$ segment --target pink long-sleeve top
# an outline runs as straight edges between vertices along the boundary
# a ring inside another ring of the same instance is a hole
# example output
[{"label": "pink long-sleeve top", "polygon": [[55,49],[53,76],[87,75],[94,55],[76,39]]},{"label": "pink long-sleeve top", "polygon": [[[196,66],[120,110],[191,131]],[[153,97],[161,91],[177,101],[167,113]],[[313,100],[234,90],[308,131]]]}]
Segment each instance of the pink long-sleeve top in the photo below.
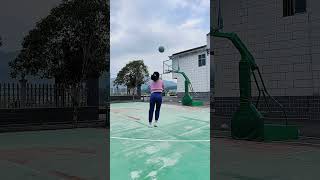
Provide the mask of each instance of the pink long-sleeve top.
[{"label": "pink long-sleeve top", "polygon": [[151,93],[156,92],[162,92],[164,89],[164,85],[163,81],[159,79],[160,80],[154,81],[152,81],[149,85],[149,86]]}]

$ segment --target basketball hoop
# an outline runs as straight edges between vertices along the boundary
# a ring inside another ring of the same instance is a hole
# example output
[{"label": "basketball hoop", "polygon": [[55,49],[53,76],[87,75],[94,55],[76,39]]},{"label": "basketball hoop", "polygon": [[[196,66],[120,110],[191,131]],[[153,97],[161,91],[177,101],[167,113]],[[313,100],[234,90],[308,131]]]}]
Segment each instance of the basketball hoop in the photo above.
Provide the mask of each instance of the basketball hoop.
[{"label": "basketball hoop", "polygon": [[163,61],[163,74],[175,73],[173,72],[178,71],[179,71],[179,63],[175,64],[174,65],[172,59],[170,59],[168,60]]}]

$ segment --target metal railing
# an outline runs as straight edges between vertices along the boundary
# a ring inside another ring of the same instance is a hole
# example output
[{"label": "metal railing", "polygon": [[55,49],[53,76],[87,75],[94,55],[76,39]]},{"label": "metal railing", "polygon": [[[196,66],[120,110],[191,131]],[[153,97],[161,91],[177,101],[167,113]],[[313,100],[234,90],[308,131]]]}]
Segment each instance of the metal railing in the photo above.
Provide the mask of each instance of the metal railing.
[{"label": "metal railing", "polygon": [[[0,108],[21,108],[44,107],[72,107],[72,91],[71,87],[66,87],[61,85],[53,84],[44,84],[22,83],[0,83]],[[87,89],[84,84],[80,89],[80,106],[85,106],[87,102]]]}]

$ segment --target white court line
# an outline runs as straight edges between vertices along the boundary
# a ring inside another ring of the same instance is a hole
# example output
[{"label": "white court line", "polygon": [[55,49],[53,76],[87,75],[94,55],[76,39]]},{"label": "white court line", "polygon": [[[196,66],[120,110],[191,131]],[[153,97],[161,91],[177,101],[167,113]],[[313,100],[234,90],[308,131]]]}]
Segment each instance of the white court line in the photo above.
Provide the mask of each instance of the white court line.
[{"label": "white court line", "polygon": [[137,138],[133,138],[119,137],[115,137],[113,136],[109,138],[114,139],[119,139],[126,140],[141,141],[149,141],[156,142],[154,141],[161,142],[208,142],[211,140],[188,140],[172,139],[151,139]]},{"label": "white court line", "polygon": [[210,125],[206,125],[202,126],[198,128],[194,129],[190,131],[184,132],[186,133],[179,134],[179,136],[181,136],[192,133],[201,129],[209,126]]}]

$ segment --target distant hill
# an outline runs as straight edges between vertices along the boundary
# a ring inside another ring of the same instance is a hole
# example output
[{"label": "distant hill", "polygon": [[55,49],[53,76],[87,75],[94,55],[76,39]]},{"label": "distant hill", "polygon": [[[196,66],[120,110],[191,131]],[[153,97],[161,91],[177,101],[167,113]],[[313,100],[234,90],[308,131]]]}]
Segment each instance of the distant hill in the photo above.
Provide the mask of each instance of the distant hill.
[{"label": "distant hill", "polygon": [[[163,80],[165,88],[172,89],[177,89],[177,83],[173,82],[174,81]],[[145,89],[146,91],[148,87],[148,83],[143,85],[142,85],[141,89],[144,91]]]},{"label": "distant hill", "polygon": [[[114,87],[114,82],[115,78],[111,78],[110,81],[110,87]],[[123,85],[119,86],[119,89],[126,88],[126,86],[121,86]]]},{"label": "distant hill", "polygon": [[[167,88],[172,89],[176,89],[177,87],[177,83],[173,82],[174,81],[163,80],[164,82],[164,86]],[[142,90],[143,91],[147,90],[148,86],[148,83],[147,83],[143,85],[142,86],[141,88]],[[116,79],[115,78],[111,78],[110,81],[110,87],[113,87],[114,83],[112,82]],[[122,88],[127,88],[124,86],[119,86],[120,90]]]},{"label": "distant hill", "polygon": [[164,86],[167,87],[173,87],[177,88],[177,83],[172,81],[164,80]]}]

